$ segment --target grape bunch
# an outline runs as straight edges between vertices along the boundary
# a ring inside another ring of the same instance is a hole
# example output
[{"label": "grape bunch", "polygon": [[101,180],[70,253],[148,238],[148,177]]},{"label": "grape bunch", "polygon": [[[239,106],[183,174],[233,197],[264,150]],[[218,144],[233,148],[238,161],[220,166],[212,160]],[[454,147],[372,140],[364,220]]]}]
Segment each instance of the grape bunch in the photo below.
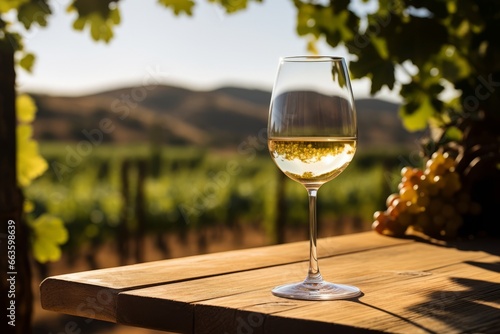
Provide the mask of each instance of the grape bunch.
[{"label": "grape bunch", "polygon": [[451,239],[456,237],[459,229],[462,225],[464,214],[478,214],[481,209],[479,205],[471,200],[470,195],[462,189],[460,176],[455,170],[455,160],[447,153],[435,152],[427,162],[424,170],[408,167],[402,168],[401,173],[402,179],[398,186],[399,192],[390,195],[386,200],[387,210],[375,212],[372,228],[379,233],[396,237],[405,235],[408,229],[423,233],[431,237],[442,239]]}]

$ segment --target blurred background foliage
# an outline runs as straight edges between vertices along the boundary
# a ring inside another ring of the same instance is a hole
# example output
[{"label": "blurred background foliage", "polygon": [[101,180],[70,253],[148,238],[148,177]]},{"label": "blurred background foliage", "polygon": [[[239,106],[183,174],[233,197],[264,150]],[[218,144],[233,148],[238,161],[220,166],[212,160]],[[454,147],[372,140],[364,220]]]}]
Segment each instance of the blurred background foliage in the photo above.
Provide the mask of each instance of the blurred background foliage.
[{"label": "blurred background foliage", "polygon": [[[286,179],[284,181],[265,150],[251,159],[235,152],[221,154],[197,147],[164,147],[158,151],[147,144],[121,147],[111,144],[98,146],[78,167],[78,171],[59,179],[55,173],[47,173],[33,182],[25,191],[26,196],[32,204],[32,215],[37,216],[46,212],[63,220],[69,232],[69,239],[64,247],[67,252],[77,254],[82,247],[90,244],[94,247],[119,237],[119,225],[126,225],[130,236],[134,235],[141,224],[145,234],[158,237],[166,233],[185,233],[190,230],[202,230],[206,228],[260,227],[270,243],[275,243],[278,237],[276,227],[278,182],[284,182],[287,225],[307,230],[307,216],[306,195],[300,185]],[[319,199],[320,225],[331,230],[327,225],[337,226],[337,235],[343,227],[333,221],[345,216],[360,221],[356,230],[366,230],[370,228],[372,212],[380,208],[390,190],[395,190],[396,183],[390,177],[399,166],[398,157],[401,151],[389,153],[370,153],[358,155],[349,168],[331,184],[323,185]],[[64,144],[46,143],[41,146],[41,153],[49,162],[64,161]],[[379,163],[380,159],[398,162],[389,170]],[[141,177],[139,171],[141,163],[145,163],[147,172]],[[138,191],[144,192],[143,202],[136,200]],[[228,164],[235,167],[233,173],[226,172]],[[143,212],[143,217],[136,216],[137,211]]]}]

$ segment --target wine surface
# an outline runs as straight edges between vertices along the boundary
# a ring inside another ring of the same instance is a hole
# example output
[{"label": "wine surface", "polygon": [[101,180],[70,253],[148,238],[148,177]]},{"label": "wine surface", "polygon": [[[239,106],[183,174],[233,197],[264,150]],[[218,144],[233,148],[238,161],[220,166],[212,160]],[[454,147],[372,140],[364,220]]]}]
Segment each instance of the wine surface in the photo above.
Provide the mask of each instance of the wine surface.
[{"label": "wine surface", "polygon": [[297,137],[285,138],[282,137],[278,138],[270,138],[268,141],[269,150],[273,159],[279,168],[289,177],[294,180],[307,186],[318,186],[336,177],[346,168],[353,158],[356,148],[356,138],[348,137],[333,138],[313,137]]}]

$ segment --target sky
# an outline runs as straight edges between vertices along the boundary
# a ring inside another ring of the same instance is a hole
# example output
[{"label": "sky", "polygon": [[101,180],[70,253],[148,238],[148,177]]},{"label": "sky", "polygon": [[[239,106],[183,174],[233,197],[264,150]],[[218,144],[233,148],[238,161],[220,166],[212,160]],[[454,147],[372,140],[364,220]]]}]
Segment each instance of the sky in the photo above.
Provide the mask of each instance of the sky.
[{"label": "sky", "polygon": [[[198,90],[207,90],[230,85],[268,90],[272,89],[279,59],[283,56],[307,54],[306,47],[307,40],[298,36],[295,29],[296,12],[291,0],[267,0],[262,3],[250,3],[246,10],[228,15],[219,7],[206,1],[197,1],[193,16],[177,16],[153,0],[120,0],[121,24],[114,29],[115,35],[109,44],[92,41],[89,31],[79,32],[71,28],[76,14],[66,12],[68,0],[52,0],[51,4],[53,12],[46,28],[37,28],[25,34],[25,48],[37,56],[33,72],[18,71],[18,89],[23,91],[62,95],[82,95],[109,89],[153,83],[176,85]],[[369,80],[352,81],[355,98],[367,97],[369,93]],[[334,49],[321,41],[319,47],[320,54],[350,57],[342,48]],[[382,92],[379,97],[390,100],[398,100],[398,95]]]}]

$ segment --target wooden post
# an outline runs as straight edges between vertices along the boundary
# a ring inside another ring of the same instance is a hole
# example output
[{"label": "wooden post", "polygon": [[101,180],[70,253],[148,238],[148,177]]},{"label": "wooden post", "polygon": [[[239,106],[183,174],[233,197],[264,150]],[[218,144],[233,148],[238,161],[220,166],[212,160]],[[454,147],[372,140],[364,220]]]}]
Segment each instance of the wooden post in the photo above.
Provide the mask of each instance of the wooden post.
[{"label": "wooden post", "polygon": [[[8,333],[31,333],[31,321],[33,297],[31,286],[31,269],[30,265],[28,236],[29,230],[23,218],[23,194],[17,184],[16,157],[16,112],[15,101],[16,97],[15,82],[14,51],[9,43],[5,41],[0,41],[0,178],[0,223],[2,227],[0,243],[1,283],[2,306],[4,311],[14,302],[15,306],[15,327],[7,325]],[[11,235],[15,238],[15,264],[8,263],[7,252],[7,237]],[[11,282],[15,282],[15,296],[8,294],[11,290]],[[4,325],[10,319],[3,316]],[[6,228],[9,224],[16,229]],[[12,272],[16,274],[6,274]],[[8,277],[12,281],[7,281]]]}]

